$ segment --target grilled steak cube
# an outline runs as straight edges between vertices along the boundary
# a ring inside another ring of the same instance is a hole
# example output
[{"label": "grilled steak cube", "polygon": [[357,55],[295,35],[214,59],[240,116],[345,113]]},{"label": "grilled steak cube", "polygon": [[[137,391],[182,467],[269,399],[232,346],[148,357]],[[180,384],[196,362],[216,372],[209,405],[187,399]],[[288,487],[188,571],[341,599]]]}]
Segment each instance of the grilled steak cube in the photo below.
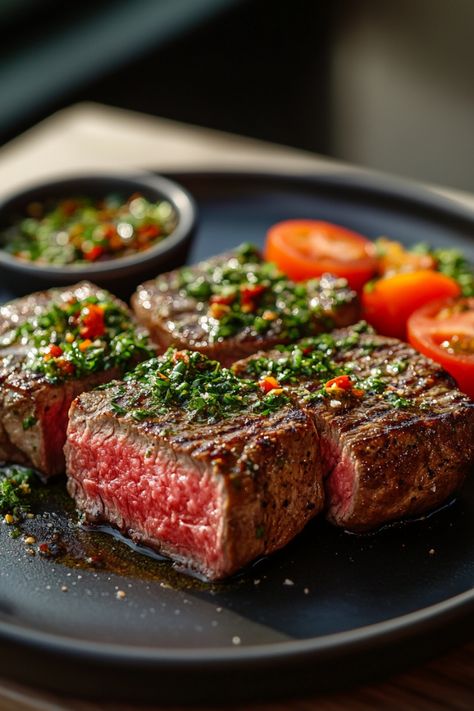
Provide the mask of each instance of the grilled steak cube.
[{"label": "grilled steak cube", "polygon": [[234,252],[221,255],[192,267],[170,272],[140,286],[132,298],[132,304],[138,319],[149,329],[151,336],[162,351],[172,346],[197,350],[226,366],[259,350],[355,322],[359,316],[359,305],[356,294],[349,289],[345,280],[326,275],[319,279],[302,284],[291,283],[274,265],[264,262],[254,247],[244,245]]},{"label": "grilled steak cube", "polygon": [[57,474],[64,470],[63,446],[65,442],[68,410],[73,399],[80,393],[122,375],[124,371],[152,353],[147,345],[148,337],[144,330],[135,323],[131,313],[124,304],[94,285],[84,282],[71,287],[41,292],[11,302],[0,307],[0,460],[32,465],[46,476]]},{"label": "grilled steak cube", "polygon": [[126,377],[126,381],[84,394],[75,400],[71,408],[67,442],[65,446],[69,492],[90,522],[107,522],[133,539],[173,558],[186,568],[209,579],[219,579],[230,575],[257,557],[274,551],[292,539],[323,506],[322,474],[317,435],[309,415],[291,405],[287,397],[274,392],[265,395],[257,385],[242,383],[213,361],[196,352],[169,351],[165,356],[144,363]]},{"label": "grilled steak cube", "polygon": [[272,375],[312,419],[319,434],[326,476],[325,483],[328,516],[334,523],[354,531],[364,531],[401,518],[418,516],[439,506],[458,490],[474,461],[474,402],[460,392],[451,377],[438,365],[418,353],[405,343],[368,332],[361,326],[345,329],[268,353],[263,353],[235,365],[234,373],[252,378]]}]

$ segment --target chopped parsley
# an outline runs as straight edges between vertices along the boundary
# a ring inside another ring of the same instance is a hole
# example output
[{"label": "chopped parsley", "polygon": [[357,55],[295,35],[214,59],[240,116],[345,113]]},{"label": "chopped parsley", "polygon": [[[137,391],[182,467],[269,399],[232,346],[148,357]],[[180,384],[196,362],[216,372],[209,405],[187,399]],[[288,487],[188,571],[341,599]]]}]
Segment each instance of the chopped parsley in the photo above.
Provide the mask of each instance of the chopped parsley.
[{"label": "chopped parsley", "polygon": [[23,419],[22,424],[23,430],[27,430],[34,426],[37,422],[37,419],[35,415],[30,415]]},{"label": "chopped parsley", "polygon": [[[23,366],[24,370],[41,374],[51,383],[57,383],[71,377],[78,378],[117,366],[124,368],[140,359],[149,357],[153,354],[148,344],[148,336],[137,331],[136,327],[129,314],[115,302],[104,292],[98,296],[93,295],[80,299],[74,297],[65,303],[54,303],[32,320],[23,324],[3,337],[0,347],[15,344],[27,346],[28,350]],[[23,420],[23,428],[27,429],[34,425],[34,418],[30,417]]]},{"label": "chopped parsley", "polygon": [[164,356],[143,362],[125,376],[125,384],[113,385],[110,389],[112,410],[119,416],[127,415],[137,421],[156,418],[166,414],[171,408],[180,408],[185,412],[188,421],[213,423],[233,415],[244,412],[267,415],[288,403],[290,399],[279,389],[263,393],[257,382],[242,380],[218,363],[197,352],[169,349]]},{"label": "chopped parsley", "polygon": [[[386,364],[385,369],[373,368],[367,377],[359,377],[354,374],[355,364],[349,361],[338,362],[338,356],[351,349],[358,348],[368,354],[377,347],[374,341],[366,336],[374,332],[365,322],[359,322],[343,337],[336,337],[332,334],[324,334],[303,340],[296,344],[276,347],[280,354],[277,358],[257,357],[250,359],[246,365],[245,377],[256,378],[271,376],[283,385],[290,384],[296,393],[306,401],[315,401],[330,398],[336,398],[379,396],[396,408],[404,408],[413,404],[394,390],[393,377],[405,371],[408,365],[403,359]],[[338,382],[345,382],[344,387],[338,386]],[[361,340],[362,333],[367,335]]]},{"label": "chopped parsley", "polygon": [[0,468],[0,514],[5,515],[10,515],[16,519],[21,517],[30,510],[27,498],[31,491],[31,487],[36,481],[34,473],[31,469],[20,466],[13,465]]},{"label": "chopped parsley", "polygon": [[330,333],[321,334],[311,338],[304,339],[296,344],[277,346],[276,350],[282,354],[276,359],[270,359],[264,356],[258,357],[248,361],[246,373],[254,377],[259,377],[263,375],[272,375],[281,383],[296,383],[302,380],[329,380],[350,370],[334,360],[337,355],[349,349],[362,346],[365,350],[369,351],[374,347],[372,342],[361,341],[360,337],[362,333],[373,333],[373,329],[366,322],[362,321],[352,327],[349,333],[342,338],[338,338]]},{"label": "chopped parsley", "polygon": [[59,265],[93,262],[136,254],[162,241],[175,229],[177,221],[176,211],[168,201],[151,202],[138,192],[126,198],[112,194],[100,199],[83,196],[79,196],[57,201],[33,202],[26,207],[26,214],[21,215],[12,225],[0,234],[0,240],[5,250],[24,260]]},{"label": "chopped parsley", "polygon": [[179,273],[176,285],[183,293],[199,301],[197,309],[202,315],[201,324],[208,334],[211,342],[219,341],[243,332],[257,336],[276,331],[283,340],[294,340],[334,326],[333,315],[342,305],[351,301],[354,297],[345,280],[326,276],[303,283],[294,284],[272,263],[263,261],[255,247],[243,244],[228,260],[211,262],[200,271],[190,268],[183,268]]}]

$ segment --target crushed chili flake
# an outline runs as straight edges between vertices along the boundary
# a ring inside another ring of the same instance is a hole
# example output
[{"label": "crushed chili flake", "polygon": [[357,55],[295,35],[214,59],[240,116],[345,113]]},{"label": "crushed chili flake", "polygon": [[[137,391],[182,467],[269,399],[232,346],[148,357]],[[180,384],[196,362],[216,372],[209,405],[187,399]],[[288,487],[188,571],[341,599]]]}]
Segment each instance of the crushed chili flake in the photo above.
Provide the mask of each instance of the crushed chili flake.
[{"label": "crushed chili flake", "polygon": [[266,286],[261,284],[257,284],[252,286],[248,285],[243,285],[240,287],[241,299],[241,304],[250,304],[260,297],[266,290]]},{"label": "crushed chili flake", "polygon": [[[176,351],[173,356],[173,361],[176,362],[183,361],[186,365],[189,364],[189,354],[185,351]],[[167,379],[160,371],[159,376],[162,379]]]},{"label": "crushed chili flake", "polygon": [[82,352],[86,351],[93,343],[90,339],[86,339],[80,343],[79,346],[79,350]]},{"label": "crushed chili flake", "polygon": [[276,379],[272,376],[267,376],[260,380],[258,384],[261,390],[266,393],[273,391],[279,390],[281,393],[282,389],[281,386]]},{"label": "crushed chili flake", "polygon": [[84,252],[84,258],[88,261],[95,261],[99,259],[104,253],[104,249],[103,247],[99,245],[95,245],[90,249],[88,251]]},{"label": "crushed chili flake", "polygon": [[221,303],[211,303],[209,310],[210,316],[218,320],[222,318],[226,314],[229,312],[230,308],[228,305]]},{"label": "crushed chili flake", "polygon": [[64,358],[61,358],[57,360],[57,366],[61,372],[65,375],[70,375],[74,374],[75,370],[74,364]]},{"label": "crushed chili flake", "polygon": [[235,293],[225,295],[221,294],[215,294],[210,297],[210,304],[217,304],[230,305],[235,301],[236,297]]},{"label": "crushed chili flake", "polygon": [[48,346],[48,347],[44,357],[46,361],[50,358],[57,358],[61,356],[62,356],[63,352],[62,348],[60,346],[53,344],[52,344]]},{"label": "crushed chili flake", "polygon": [[349,375],[340,375],[333,378],[326,382],[324,386],[326,390],[349,390],[353,388],[353,383]]},{"label": "crushed chili flake", "polygon": [[82,338],[89,339],[87,338],[94,339],[103,335],[105,331],[104,312],[104,308],[99,305],[91,303],[84,308],[81,315],[82,326],[80,329],[80,334]]}]

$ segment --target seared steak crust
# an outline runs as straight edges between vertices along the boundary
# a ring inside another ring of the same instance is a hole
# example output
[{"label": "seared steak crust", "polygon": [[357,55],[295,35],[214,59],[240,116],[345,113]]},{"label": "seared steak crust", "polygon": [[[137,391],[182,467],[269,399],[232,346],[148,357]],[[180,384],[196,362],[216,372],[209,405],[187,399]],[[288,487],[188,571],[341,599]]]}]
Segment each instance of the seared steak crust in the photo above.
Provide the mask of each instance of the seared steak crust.
[{"label": "seared steak crust", "polygon": [[[232,335],[222,337],[213,335],[217,325],[217,319],[211,316],[209,306],[215,296],[193,297],[183,284],[183,270],[176,270],[140,285],[132,298],[132,305],[138,320],[146,326],[161,353],[171,346],[181,349],[197,350],[226,366],[259,350],[268,349],[279,343],[289,342],[297,338],[353,323],[358,319],[360,311],[356,294],[349,289],[345,281],[326,275],[310,284],[305,299],[312,312],[312,319],[304,325],[299,326],[297,334],[289,337],[285,323],[286,297],[279,298],[271,286],[267,290],[265,312],[272,315],[268,328],[263,332],[245,324]],[[237,269],[244,261],[237,250],[213,258],[186,269],[186,282],[194,286],[204,281],[213,288],[221,286],[222,273],[226,268]],[[253,250],[244,271],[248,275],[257,274],[263,259]],[[290,291],[298,286],[288,283]]]},{"label": "seared steak crust", "polygon": [[[137,542],[150,546],[209,579],[219,579],[230,575],[257,557],[272,552],[288,543],[323,506],[322,473],[317,434],[308,415],[290,405],[268,416],[245,412],[214,424],[190,423],[179,409],[142,421],[136,421],[130,414],[118,415],[113,409],[114,388],[82,394],[71,406],[67,443],[65,447],[69,492],[89,521],[110,523]],[[133,384],[124,386],[133,390]]]},{"label": "seared steak crust", "polygon": [[69,406],[77,395],[122,375],[124,369],[116,367],[92,373],[80,378],[69,378],[59,383],[51,383],[43,374],[25,370],[24,366],[30,346],[22,340],[10,343],[9,335],[21,326],[47,311],[54,304],[67,304],[72,299],[82,300],[92,296],[106,295],[129,314],[126,305],[87,281],[74,286],[40,292],[12,301],[0,307],[0,460],[32,465],[46,476],[54,475],[64,471],[63,447],[65,439]]},{"label": "seared steak crust", "polygon": [[[294,402],[310,415],[319,434],[326,475],[325,484],[328,516],[334,523],[354,531],[370,530],[390,521],[417,516],[437,508],[458,490],[474,461],[474,403],[457,389],[453,380],[441,367],[413,350],[410,346],[397,340],[362,332],[354,346],[337,348],[333,358],[336,363],[349,367],[353,376],[359,380],[382,377],[388,380],[394,396],[401,398],[402,407],[394,406],[394,401],[376,393],[359,397],[331,395],[308,402],[307,394],[320,388],[324,381],[312,379],[288,386]],[[354,332],[350,329],[342,329],[332,334],[336,342],[344,343]],[[258,355],[234,365],[236,374],[245,375],[250,364]],[[275,362],[283,358],[285,354],[278,350],[263,354]]]}]

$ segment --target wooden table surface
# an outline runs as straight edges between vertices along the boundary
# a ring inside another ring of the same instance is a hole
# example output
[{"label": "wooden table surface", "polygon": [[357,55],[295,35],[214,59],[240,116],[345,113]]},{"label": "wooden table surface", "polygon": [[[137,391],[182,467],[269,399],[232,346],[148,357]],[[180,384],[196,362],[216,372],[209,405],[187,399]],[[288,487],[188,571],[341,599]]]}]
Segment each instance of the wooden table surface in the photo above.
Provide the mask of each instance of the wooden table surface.
[{"label": "wooden table surface", "polygon": [[[350,171],[365,173],[354,166],[348,166],[300,151],[226,134],[93,104],[80,104],[58,113],[0,149],[0,196],[34,180],[69,172],[100,170],[119,170],[148,167],[159,170],[222,169],[244,169],[274,170],[301,173]],[[424,711],[443,709],[474,710],[474,643],[470,643],[436,659],[389,679],[342,692],[269,704],[250,704],[233,707],[238,711],[303,711],[356,709],[413,709]],[[107,705],[60,697],[19,686],[6,680],[0,682],[0,711],[52,710],[91,711],[106,710],[133,711],[131,706]],[[445,188],[430,186],[436,191],[474,209],[474,196]],[[159,711],[166,711],[164,707],[152,707]]]}]

